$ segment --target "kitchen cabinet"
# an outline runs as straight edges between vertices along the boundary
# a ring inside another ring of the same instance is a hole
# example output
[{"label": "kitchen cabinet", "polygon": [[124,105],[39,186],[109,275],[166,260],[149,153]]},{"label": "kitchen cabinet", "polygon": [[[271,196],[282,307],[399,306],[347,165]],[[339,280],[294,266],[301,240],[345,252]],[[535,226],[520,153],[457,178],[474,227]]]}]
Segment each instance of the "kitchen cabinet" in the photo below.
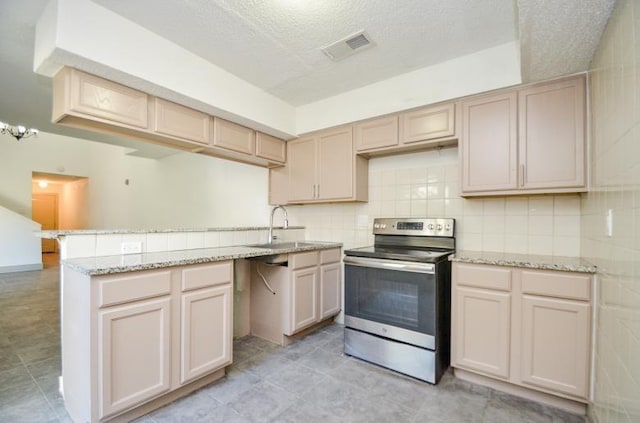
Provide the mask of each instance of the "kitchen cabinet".
[{"label": "kitchen cabinet", "polygon": [[257,133],[252,129],[227,121],[170,101],[152,96],[142,92],[65,66],[53,79],[53,98],[52,121],[56,123],[159,144],[178,149],[270,168],[281,166],[285,163],[285,141],[268,135]]},{"label": "kitchen cabinet", "polygon": [[257,260],[253,262],[251,275],[251,334],[263,338],[281,345],[286,345],[289,341],[289,337],[333,317],[340,312],[342,296],[341,283],[341,248],[320,250],[288,254],[287,266],[273,266],[264,264]]},{"label": "kitchen cabinet", "polygon": [[353,150],[352,126],[323,131],[288,142],[287,161],[288,176],[288,203],[330,202],[337,201],[366,201],[368,194],[368,163],[366,159],[356,156]]},{"label": "kitchen cabinet", "polygon": [[253,155],[255,152],[255,131],[237,124],[218,118],[214,118],[214,126],[213,145],[219,147],[246,154]]},{"label": "kitchen cabinet", "polygon": [[153,128],[155,132],[166,135],[204,144],[209,144],[211,136],[211,119],[209,115],[187,107],[158,98],[154,98],[155,112],[153,122]]},{"label": "kitchen cabinet", "polygon": [[462,133],[459,152],[462,181],[461,188],[462,196],[580,192],[586,191],[585,150],[585,81],[583,76],[569,78],[472,98],[462,102]]},{"label": "kitchen cabinet", "polygon": [[62,301],[65,314],[62,342],[62,355],[65,405],[74,421],[108,421],[114,418],[130,420],[166,403],[224,375],[224,369],[232,360],[232,260],[214,263],[100,276],[89,276],[64,266],[65,288],[62,294]]},{"label": "kitchen cabinet", "polygon": [[256,132],[256,156],[260,157],[284,164],[286,160],[286,142],[277,138],[260,132]]},{"label": "kitchen cabinet", "polygon": [[170,328],[171,312],[170,297],[136,302],[111,308],[99,313],[98,348],[100,418],[112,415],[154,398],[170,390],[170,339]]},{"label": "kitchen cabinet", "polygon": [[452,318],[452,367],[457,368],[535,391],[539,391],[584,403],[588,401],[588,389],[590,374],[592,301],[593,277],[588,274],[558,271],[538,270],[466,263],[453,263]]},{"label": "kitchen cabinet", "polygon": [[354,124],[354,136],[357,153],[367,156],[407,151],[451,144],[455,143],[456,134],[455,113],[456,104],[448,103],[425,107],[415,110],[369,120]]}]

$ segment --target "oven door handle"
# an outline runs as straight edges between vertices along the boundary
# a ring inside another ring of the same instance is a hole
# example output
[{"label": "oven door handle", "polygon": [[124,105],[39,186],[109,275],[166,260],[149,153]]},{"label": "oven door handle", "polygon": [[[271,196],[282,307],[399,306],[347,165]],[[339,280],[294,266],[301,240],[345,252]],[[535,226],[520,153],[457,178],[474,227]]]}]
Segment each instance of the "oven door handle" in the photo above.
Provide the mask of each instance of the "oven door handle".
[{"label": "oven door handle", "polygon": [[343,261],[345,265],[359,266],[362,267],[377,268],[389,270],[403,271],[419,273],[434,274],[435,272],[435,264],[392,260],[386,260],[370,258],[365,258],[349,256],[345,256]]}]

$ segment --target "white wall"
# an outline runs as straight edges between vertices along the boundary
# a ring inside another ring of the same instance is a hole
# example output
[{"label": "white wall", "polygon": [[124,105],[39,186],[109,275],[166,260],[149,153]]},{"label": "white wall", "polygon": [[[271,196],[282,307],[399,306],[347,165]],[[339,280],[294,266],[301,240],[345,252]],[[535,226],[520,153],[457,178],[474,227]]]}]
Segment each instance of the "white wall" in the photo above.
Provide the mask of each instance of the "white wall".
[{"label": "white wall", "polygon": [[36,232],[40,230],[40,225],[12,211],[0,206],[0,273],[14,271],[42,269],[41,252],[41,240],[36,236]]},{"label": "white wall", "polygon": [[126,155],[127,149],[115,146],[41,132],[38,138],[30,138],[17,142],[9,137],[0,137],[0,204],[26,217],[31,218],[31,173],[35,171],[88,177],[87,199],[88,209],[86,228],[128,228],[221,227],[254,225],[263,226],[268,224],[267,184],[268,170],[262,168],[190,153],[179,153],[159,160],[155,160]]}]

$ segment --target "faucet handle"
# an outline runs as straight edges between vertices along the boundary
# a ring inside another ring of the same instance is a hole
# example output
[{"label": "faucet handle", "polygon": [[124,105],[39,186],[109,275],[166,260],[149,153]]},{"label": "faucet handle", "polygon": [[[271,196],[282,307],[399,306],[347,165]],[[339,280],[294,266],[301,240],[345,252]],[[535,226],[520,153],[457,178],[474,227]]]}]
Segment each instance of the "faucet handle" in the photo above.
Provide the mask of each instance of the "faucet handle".
[{"label": "faucet handle", "polygon": [[286,229],[288,228],[289,224],[288,219],[285,218],[283,224],[283,228]]}]

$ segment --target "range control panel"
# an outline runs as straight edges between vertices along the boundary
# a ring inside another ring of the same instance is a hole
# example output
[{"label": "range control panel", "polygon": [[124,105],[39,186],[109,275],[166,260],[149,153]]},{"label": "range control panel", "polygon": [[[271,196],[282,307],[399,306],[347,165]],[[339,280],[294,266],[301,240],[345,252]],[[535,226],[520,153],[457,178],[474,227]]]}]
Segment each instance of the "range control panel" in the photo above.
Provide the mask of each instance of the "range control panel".
[{"label": "range control panel", "polygon": [[455,219],[449,218],[375,218],[373,226],[373,234],[378,235],[400,235],[423,236],[454,237]]}]

